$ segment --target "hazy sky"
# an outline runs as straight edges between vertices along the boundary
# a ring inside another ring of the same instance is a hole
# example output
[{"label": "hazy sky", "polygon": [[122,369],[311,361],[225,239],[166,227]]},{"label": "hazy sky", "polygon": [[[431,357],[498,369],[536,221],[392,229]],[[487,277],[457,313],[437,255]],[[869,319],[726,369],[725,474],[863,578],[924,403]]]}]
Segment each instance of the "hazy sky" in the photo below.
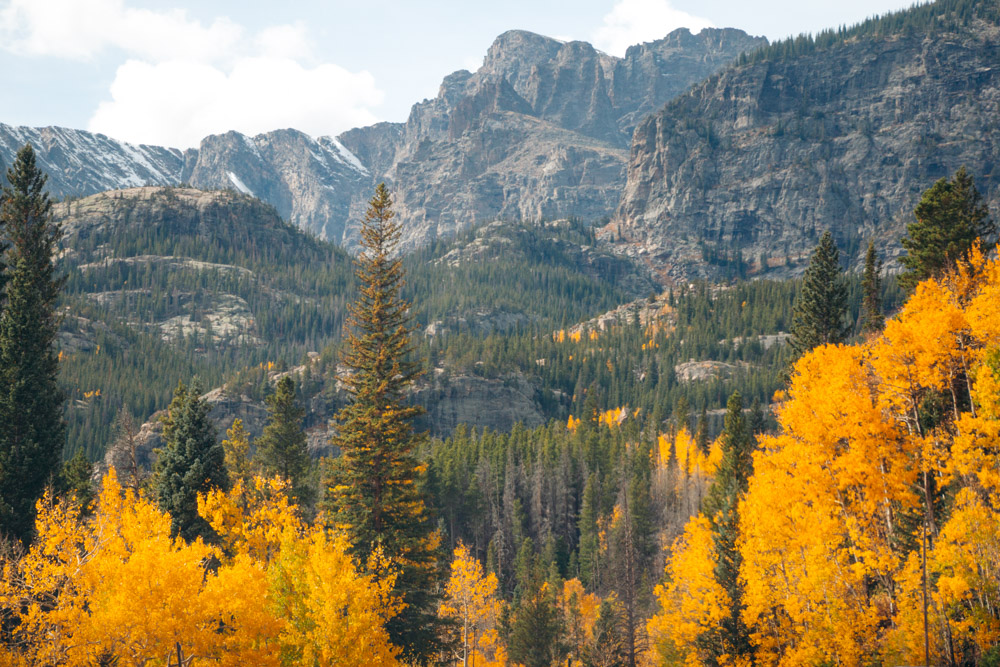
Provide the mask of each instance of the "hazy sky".
[{"label": "hazy sky", "polygon": [[559,2],[544,0],[388,0],[378,3],[335,0],[236,1],[150,0],[0,0],[0,123],[37,126],[58,125],[92,130],[129,141],[183,147],[195,146],[203,135],[235,129],[251,134],[289,126],[320,136],[381,120],[404,121],[413,102],[435,95],[442,76],[458,69],[475,69],[495,37],[508,29],[524,29],[563,39],[582,39],[613,55],[622,55],[627,45],[660,38],[675,28],[734,27],[772,39],[860,21],[869,16],[910,6],[913,0],[582,0]]}]

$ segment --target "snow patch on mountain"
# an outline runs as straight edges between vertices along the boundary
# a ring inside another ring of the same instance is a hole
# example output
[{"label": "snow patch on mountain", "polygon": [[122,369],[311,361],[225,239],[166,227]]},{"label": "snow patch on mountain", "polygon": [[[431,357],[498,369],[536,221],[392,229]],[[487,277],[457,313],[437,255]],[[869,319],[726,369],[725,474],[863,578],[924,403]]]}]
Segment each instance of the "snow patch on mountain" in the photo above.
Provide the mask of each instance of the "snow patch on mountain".
[{"label": "snow patch on mountain", "polygon": [[334,158],[341,163],[349,165],[358,171],[369,176],[369,171],[361,162],[355,154],[347,148],[338,140],[332,137],[324,137],[320,140],[328,142],[335,148]]},{"label": "snow patch on mountain", "polygon": [[252,190],[247,186],[244,183],[236,174],[231,171],[226,172],[230,181],[239,192],[252,197],[256,196]]}]

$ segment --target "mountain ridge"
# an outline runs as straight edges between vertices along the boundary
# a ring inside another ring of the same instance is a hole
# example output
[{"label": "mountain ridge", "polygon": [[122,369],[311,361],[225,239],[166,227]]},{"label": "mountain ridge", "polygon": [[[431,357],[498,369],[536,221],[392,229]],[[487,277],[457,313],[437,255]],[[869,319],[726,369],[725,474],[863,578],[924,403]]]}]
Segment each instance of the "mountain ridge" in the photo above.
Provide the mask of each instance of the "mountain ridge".
[{"label": "mountain ridge", "polygon": [[458,71],[444,78],[437,97],[415,104],[406,123],[385,123],[349,130],[336,137],[312,137],[293,129],[276,130],[250,137],[234,131],[206,137],[196,149],[181,150],[130,144],[79,130],[60,128],[20,128],[0,124],[0,166],[6,165],[25,140],[34,142],[40,165],[50,174],[50,192],[59,197],[77,197],[122,187],[188,185],[204,189],[233,188],[262,198],[292,223],[338,245],[353,247],[357,241],[357,224],[373,185],[384,180],[393,188],[399,218],[406,230],[405,247],[412,248],[480,223],[500,219],[538,220],[571,217],[595,221],[612,214],[625,181],[628,135],[640,109],[654,108],[764,40],[733,29],[710,29],[694,35],[682,28],[660,40],[633,47],[623,60],[604,54],[585,42],[565,42],[523,31],[508,31],[494,40],[478,72]]},{"label": "mountain ridge", "polygon": [[668,283],[697,277],[716,279],[741,262],[750,273],[780,275],[800,273],[822,231],[831,229],[850,266],[859,267],[867,239],[874,239],[891,266],[902,251],[899,242],[922,191],[965,164],[976,176],[979,188],[995,211],[998,205],[996,157],[1000,152],[1000,133],[990,121],[1000,113],[1000,21],[988,3],[965,0],[941,0],[848,29],[777,44],[745,57],[669,103],[637,128],[630,151],[628,181],[614,218],[603,230],[603,237],[616,241],[621,252],[643,258]]}]

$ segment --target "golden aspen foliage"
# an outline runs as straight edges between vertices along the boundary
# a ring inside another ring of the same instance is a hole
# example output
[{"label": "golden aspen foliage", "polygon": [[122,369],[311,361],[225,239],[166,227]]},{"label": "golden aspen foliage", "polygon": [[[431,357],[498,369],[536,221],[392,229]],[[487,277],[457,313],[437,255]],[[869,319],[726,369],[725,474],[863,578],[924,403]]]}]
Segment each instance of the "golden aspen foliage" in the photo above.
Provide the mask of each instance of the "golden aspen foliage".
[{"label": "golden aspen foliage", "polygon": [[694,667],[705,664],[698,638],[719,625],[726,614],[729,605],[728,596],[715,577],[716,562],[711,529],[708,519],[699,514],[689,521],[683,534],[674,544],[666,566],[666,583],[656,587],[655,593],[660,611],[648,621],[647,630],[657,664],[679,664]]},{"label": "golden aspen foliage", "polygon": [[21,559],[5,563],[0,584],[0,604],[11,639],[0,653],[0,664],[85,666],[114,663],[121,666],[162,665],[177,652],[199,664],[233,667],[250,664],[266,667],[290,664],[341,665],[395,664],[397,649],[389,643],[385,623],[399,608],[389,601],[392,577],[377,582],[357,572],[344,537],[305,525],[287,499],[283,482],[257,479],[253,496],[247,499],[240,482],[231,492],[215,491],[199,499],[200,509],[222,536],[224,551],[203,542],[171,537],[171,517],[142,495],[121,487],[113,468],[105,478],[91,517],[84,518],[77,504],[45,498],[38,503],[37,540]]},{"label": "golden aspen foliage", "polygon": [[620,425],[628,417],[629,411],[627,407],[619,407],[610,409],[599,414],[598,422],[604,424],[609,428],[616,427]]},{"label": "golden aspen foliage", "polygon": [[919,503],[911,488],[915,480],[914,449],[920,445],[879,408],[870,391],[870,379],[860,347],[821,346],[796,363],[789,399],[777,412],[783,435],[762,439],[746,497],[740,504],[742,572],[746,585],[744,618],[751,629],[759,663],[793,665],[832,661],[855,665],[877,652],[880,629],[889,619],[891,604],[871,582],[888,582],[902,563],[893,547],[894,511]]},{"label": "golden aspen foliage", "polygon": [[268,570],[276,615],[286,621],[280,635],[283,663],[294,665],[395,665],[399,649],[390,643],[385,623],[400,610],[401,604],[391,595],[396,575],[384,575],[379,578],[358,574],[349,553],[350,544],[344,534],[326,532],[321,528],[311,528],[301,536],[285,533],[279,554]]},{"label": "golden aspen foliage", "polygon": [[454,552],[450,577],[445,590],[445,599],[439,610],[441,617],[456,619],[456,658],[462,665],[475,664],[483,667],[500,666],[506,664],[506,653],[498,633],[502,602],[498,595],[498,580],[493,572],[485,576],[481,563],[460,543]]},{"label": "golden aspen foliage", "polygon": [[184,655],[235,665],[222,654],[264,665],[277,663],[266,656],[278,645],[256,636],[247,643],[243,625],[259,629],[260,599],[253,605],[239,605],[230,594],[261,595],[265,588],[246,576],[236,590],[228,590],[232,579],[219,581],[204,569],[217,550],[197,540],[189,544],[170,536],[170,518],[151,502],[121,488],[113,471],[106,477],[91,521],[82,523],[78,508],[66,503],[40,502],[38,524],[39,538],[27,555],[4,573],[0,603],[9,609],[19,602],[22,609],[14,635],[20,639],[26,664],[89,665],[114,658],[122,665],[142,665],[162,660],[180,645]]},{"label": "golden aspen foliage", "polygon": [[[740,507],[742,574],[746,584],[744,619],[752,629],[758,664],[791,665],[829,663],[859,665],[881,660],[893,664],[923,664],[926,640],[933,663],[972,664],[1000,644],[1000,473],[1000,264],[975,248],[958,268],[935,280],[923,281],[880,336],[855,346],[820,346],[795,365],[790,388],[777,412],[782,434],[762,439],[747,495]],[[924,585],[928,591],[925,628]]]},{"label": "golden aspen foliage", "polygon": [[393,574],[380,579],[359,573],[349,554],[349,543],[344,535],[305,524],[288,497],[289,483],[285,480],[256,477],[247,491],[239,481],[229,492],[215,490],[199,497],[199,511],[210,523],[231,555],[226,564],[232,569],[260,567],[268,586],[271,613],[281,622],[277,636],[284,664],[340,665],[393,664],[398,650],[390,644],[384,625],[401,607],[390,595],[395,579]]},{"label": "golden aspen foliage", "polygon": [[601,601],[595,593],[587,593],[579,579],[574,578],[564,581],[562,590],[558,591],[556,603],[562,613],[565,638],[572,659],[571,663],[574,667],[582,665],[581,657],[585,655],[586,649],[595,641],[595,628],[597,623]]},{"label": "golden aspen foliage", "polygon": [[225,553],[233,556],[246,555],[267,565],[279,551],[286,533],[300,532],[305,529],[295,507],[288,499],[289,481],[278,478],[264,478],[258,476],[249,481],[247,487],[239,480],[228,492],[216,489],[198,497],[198,512],[207,520],[218,535]]}]

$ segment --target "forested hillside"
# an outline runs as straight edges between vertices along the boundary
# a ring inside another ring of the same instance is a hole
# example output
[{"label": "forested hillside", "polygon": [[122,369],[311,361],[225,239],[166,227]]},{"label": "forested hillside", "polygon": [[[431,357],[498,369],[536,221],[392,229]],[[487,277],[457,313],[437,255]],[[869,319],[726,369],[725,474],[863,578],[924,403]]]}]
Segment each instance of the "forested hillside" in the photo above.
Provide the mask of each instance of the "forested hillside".
[{"label": "forested hillside", "polygon": [[[186,188],[138,188],[67,201],[55,206],[55,219],[65,227],[60,266],[67,276],[61,342],[63,378],[69,395],[69,454],[81,448],[93,459],[100,456],[111,437],[114,416],[124,404],[140,422],[167,405],[177,380],[197,376],[206,388],[221,386],[238,374],[263,364],[278,370],[298,365],[310,351],[332,360],[342,334],[346,303],[354,296],[352,260],[344,251],[307,235],[282,221],[270,206],[234,191],[205,192]],[[413,314],[432,332],[549,331],[597,314],[654,288],[641,269],[598,248],[591,228],[565,221],[551,225],[492,225],[451,242],[443,242],[406,259],[409,275],[405,293],[418,304]],[[336,370],[323,364],[318,373]]]},{"label": "forested hillside", "polygon": [[[481,667],[1000,666],[1000,248],[995,215],[1000,9],[994,0],[939,0],[848,27],[770,44],[732,29],[680,30],[614,58],[586,45],[513,30],[498,38],[480,69],[447,77],[438,96],[415,106],[406,126],[385,123],[317,141],[295,130],[211,136],[193,153],[133,146],[80,133],[0,127],[0,153],[16,151],[0,185],[0,667],[474,666]],[[55,201],[51,186],[118,179],[137,186]],[[616,213],[611,202],[626,134],[634,128],[628,183]],[[163,184],[177,168],[212,189]],[[106,159],[87,162],[70,143],[103,150]]]}]

